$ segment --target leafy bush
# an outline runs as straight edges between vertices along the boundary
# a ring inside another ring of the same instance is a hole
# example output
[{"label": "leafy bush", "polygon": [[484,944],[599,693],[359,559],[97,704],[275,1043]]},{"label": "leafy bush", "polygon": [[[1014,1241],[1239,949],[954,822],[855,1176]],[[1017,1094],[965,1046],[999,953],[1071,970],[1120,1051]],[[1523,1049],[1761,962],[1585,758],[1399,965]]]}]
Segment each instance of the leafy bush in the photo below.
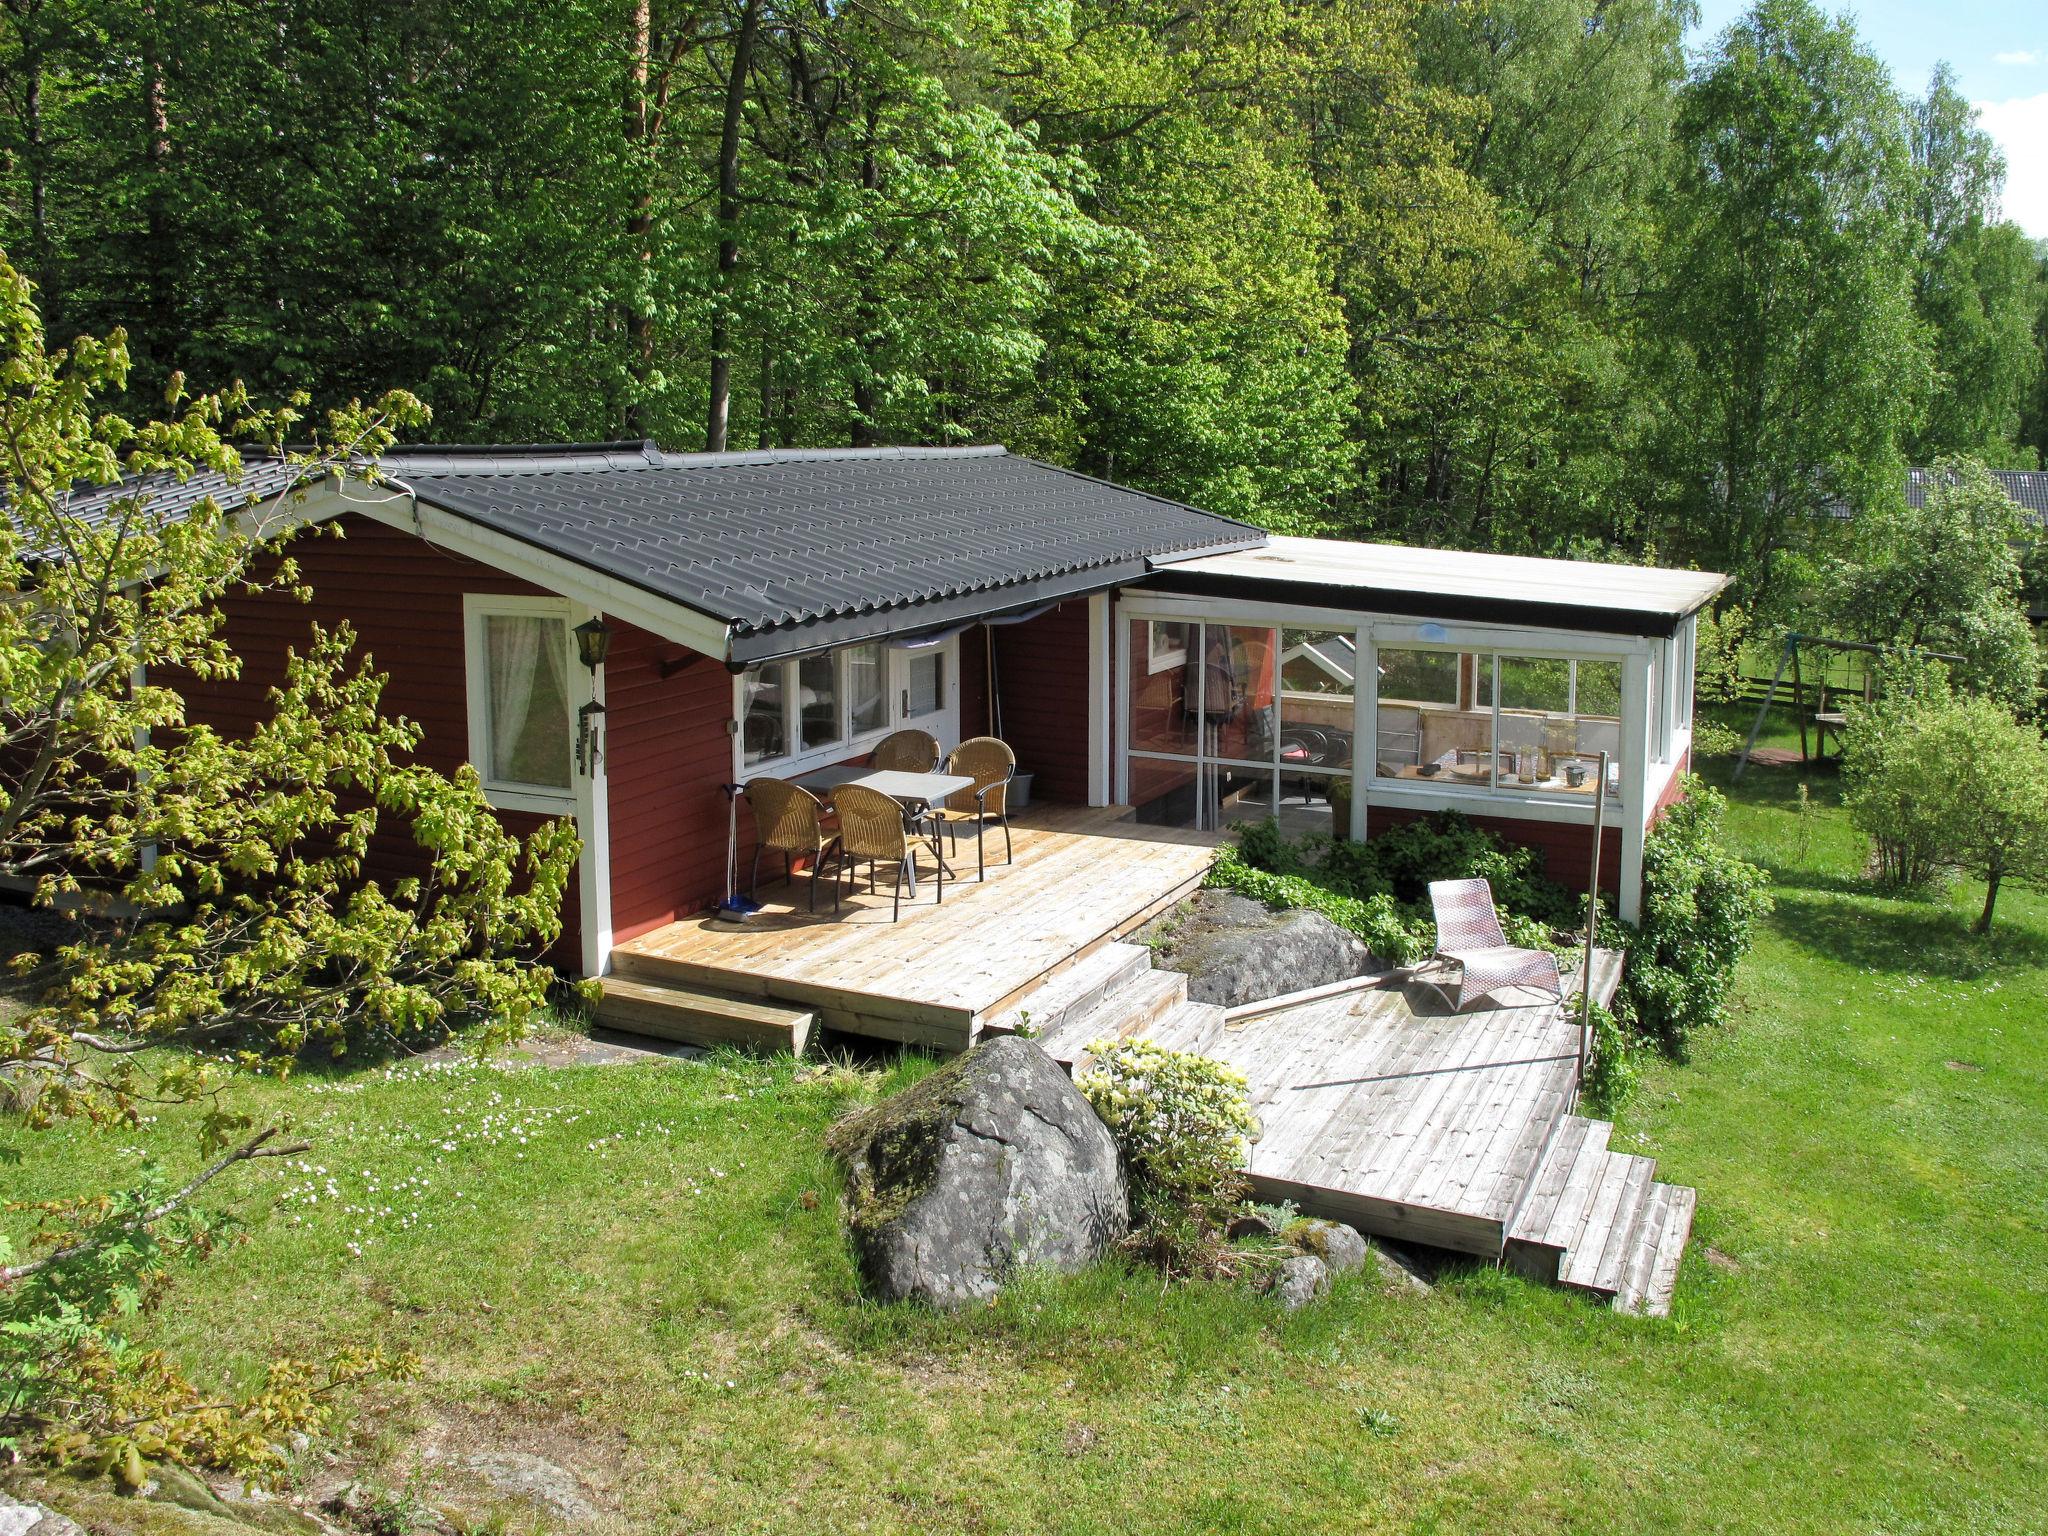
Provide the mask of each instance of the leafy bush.
[{"label": "leafy bush", "polygon": [[1741,749],[1744,739],[1742,733],[1730,726],[1703,717],[1695,720],[1692,730],[1691,752],[1695,760],[1708,757],[1732,757]]},{"label": "leafy bush", "polygon": [[1596,1000],[1589,1009],[1592,1033],[1581,1091],[1587,1106],[1603,1116],[1612,1117],[1634,1093],[1640,1074],[1636,1059],[1636,1043],[1626,1026]]},{"label": "leafy bush", "polygon": [[1986,883],[1986,901],[1974,928],[1989,931],[2000,889],[2005,882],[2048,884],[2048,745],[2038,727],[2017,721],[2005,706],[1990,698],[1957,696],[1937,669],[1920,671],[1911,689],[1894,686],[1876,704],[1853,711],[1844,760],[1845,800],[1854,823],[1873,839],[1881,879],[1900,885],[1920,885],[1950,866],[1966,870]]},{"label": "leafy bush", "polygon": [[1428,953],[1428,940],[1402,919],[1391,897],[1382,892],[1366,900],[1335,891],[1309,874],[1291,871],[1283,873],[1249,863],[1241,846],[1221,848],[1206,883],[1262,901],[1274,909],[1301,908],[1318,912],[1338,925],[1358,935],[1375,955],[1396,963],[1408,963]]},{"label": "leafy bush", "polygon": [[1249,1187],[1245,1172],[1250,1139],[1259,1129],[1251,1113],[1243,1075],[1212,1059],[1166,1049],[1149,1041],[1097,1041],[1088,1046],[1095,1063],[1077,1079],[1077,1086],[1111,1131],[1123,1158],[1129,1183],[1135,1232],[1141,1243],[1164,1235],[1212,1231],[1242,1204]]},{"label": "leafy bush", "polygon": [[1488,879],[1511,943],[1554,948],[1553,930],[1569,931],[1583,923],[1582,903],[1574,894],[1544,875],[1542,857],[1535,849],[1508,845],[1457,813],[1443,812],[1406,823],[1363,843],[1313,837],[1291,842],[1272,819],[1243,828],[1237,846],[1222,850],[1208,882],[1280,906],[1315,910],[1363,938],[1376,956],[1400,965],[1426,957],[1434,945],[1433,922],[1427,899],[1427,885],[1436,880],[1470,878]]},{"label": "leafy bush", "polygon": [[1629,951],[1625,982],[1630,1007],[1638,1026],[1676,1052],[1695,1030],[1721,1021],[1737,963],[1751,942],[1755,926],[1770,909],[1766,872],[1730,853],[1721,839],[1726,799],[1693,775],[1684,779],[1685,798],[1671,806],[1644,844],[1641,924]]}]

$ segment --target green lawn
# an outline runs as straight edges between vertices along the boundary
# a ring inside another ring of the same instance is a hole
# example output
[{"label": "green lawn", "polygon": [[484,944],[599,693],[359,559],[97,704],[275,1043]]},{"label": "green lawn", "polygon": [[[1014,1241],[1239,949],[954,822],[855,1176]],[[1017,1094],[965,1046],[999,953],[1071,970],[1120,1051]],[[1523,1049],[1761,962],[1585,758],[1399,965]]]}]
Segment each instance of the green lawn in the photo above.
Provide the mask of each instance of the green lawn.
[{"label": "green lawn", "polygon": [[[349,1451],[401,1480],[419,1445],[472,1438],[536,1450],[584,1470],[633,1530],[884,1531],[2039,1531],[2048,1527],[2048,1046],[2048,900],[2014,890],[1988,943],[1966,934],[1972,891],[1929,903],[1878,899],[1856,883],[1862,852],[1822,780],[1801,817],[1790,769],[1739,785],[1734,835],[1776,877],[1778,909],[1742,977],[1739,1018],[1680,1065],[1652,1065],[1616,1136],[1702,1192],[1695,1238],[1672,1321],[1629,1320],[1501,1274],[1473,1268],[1419,1301],[1351,1281],[1324,1306],[1288,1319],[1257,1298],[1112,1270],[1014,1292],[990,1310],[950,1319],[862,1304],[835,1223],[836,1178],[819,1136],[844,1106],[886,1082],[778,1063],[545,1070],[397,1067],[251,1090],[318,1144],[303,1168],[265,1167],[244,1180],[249,1240],[182,1279],[159,1336],[205,1379],[251,1374],[268,1355],[376,1335],[424,1356],[425,1380],[363,1401]],[[31,1195],[58,1194],[153,1145],[183,1159],[187,1141],[170,1121],[133,1135],[0,1133],[28,1157],[7,1175]]]}]

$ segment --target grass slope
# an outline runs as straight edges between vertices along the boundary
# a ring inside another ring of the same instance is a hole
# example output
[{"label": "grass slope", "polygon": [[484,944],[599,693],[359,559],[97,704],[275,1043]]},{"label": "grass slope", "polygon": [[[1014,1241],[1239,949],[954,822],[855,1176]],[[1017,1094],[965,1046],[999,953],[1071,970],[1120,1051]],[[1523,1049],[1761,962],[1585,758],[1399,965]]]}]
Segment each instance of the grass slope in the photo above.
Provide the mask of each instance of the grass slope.
[{"label": "grass slope", "polygon": [[[1779,908],[1742,978],[1739,1019],[1680,1065],[1654,1065],[1615,1138],[1703,1192],[1696,1237],[1671,1322],[1625,1319],[1489,1270],[1471,1269],[1419,1302],[1352,1281],[1325,1306],[1285,1319],[1262,1300],[1113,1270],[1017,1289],[989,1310],[949,1319],[862,1304],[836,1223],[837,1175],[819,1146],[833,1117],[889,1082],[760,1062],[559,1070],[400,1067],[249,1088],[318,1143],[302,1167],[260,1169],[243,1183],[248,1239],[184,1279],[155,1333],[202,1376],[246,1378],[269,1356],[377,1334],[426,1357],[427,1379],[363,1403],[361,1454],[401,1477],[422,1437],[533,1448],[583,1469],[635,1531],[1922,1531],[2032,1532],[2048,1527],[2047,1099],[2041,1014],[2048,991],[2048,901],[2015,890],[1989,943],[1966,935],[1973,893],[1927,903],[1879,899],[1855,882],[1862,850],[1820,781],[1803,816],[1787,769],[1739,785],[1733,832],[1775,875]],[[0,1134],[27,1157],[6,1175],[21,1197],[65,1193],[150,1146],[182,1159],[187,1140],[170,1118],[125,1136]]]}]

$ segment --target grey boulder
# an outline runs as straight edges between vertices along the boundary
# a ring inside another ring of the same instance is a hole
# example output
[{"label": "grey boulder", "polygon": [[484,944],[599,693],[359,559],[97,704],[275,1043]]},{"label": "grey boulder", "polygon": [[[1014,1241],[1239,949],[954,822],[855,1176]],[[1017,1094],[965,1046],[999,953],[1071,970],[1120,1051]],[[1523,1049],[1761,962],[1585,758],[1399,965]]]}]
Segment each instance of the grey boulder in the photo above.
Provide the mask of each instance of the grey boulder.
[{"label": "grey boulder", "polygon": [[0,1490],[0,1536],[84,1536],[82,1528],[70,1518],[38,1503],[19,1500]]},{"label": "grey boulder", "polygon": [[1152,926],[1146,937],[1155,947],[1161,965],[1188,974],[1191,1000],[1229,1008],[1364,975],[1381,967],[1362,940],[1319,913],[1298,908],[1275,912],[1260,901],[1227,891],[1204,890]]},{"label": "grey boulder", "polygon": [[1312,1254],[1296,1253],[1282,1260],[1273,1272],[1265,1288],[1279,1303],[1284,1311],[1295,1312],[1327,1294],[1331,1283],[1329,1267],[1322,1258]]},{"label": "grey boulder", "polygon": [[1128,1196],[1115,1144],[1107,1128],[1058,1064],[1028,1038],[1011,1036],[984,1043],[895,1097],[836,1126],[830,1144],[849,1169],[847,1209],[851,1240],[864,1286],[876,1300],[915,1300],[949,1309],[993,1296],[1013,1271],[1030,1266],[1070,1273],[1099,1257],[1129,1231]]},{"label": "grey boulder", "polygon": [[1332,1274],[1347,1274],[1362,1269],[1368,1257],[1368,1246],[1364,1237],[1352,1226],[1332,1221],[1312,1219],[1297,1223],[1289,1229],[1288,1236],[1298,1250],[1321,1258]]}]

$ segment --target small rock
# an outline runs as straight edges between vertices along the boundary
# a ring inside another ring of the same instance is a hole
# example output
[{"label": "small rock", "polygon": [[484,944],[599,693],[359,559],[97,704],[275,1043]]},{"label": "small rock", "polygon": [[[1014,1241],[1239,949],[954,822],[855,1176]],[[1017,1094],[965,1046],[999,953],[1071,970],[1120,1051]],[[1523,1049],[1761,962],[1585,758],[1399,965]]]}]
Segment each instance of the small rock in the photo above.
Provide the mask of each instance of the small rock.
[{"label": "small rock", "polygon": [[594,1523],[602,1517],[599,1509],[585,1496],[581,1481],[573,1471],[539,1456],[521,1452],[499,1451],[470,1454],[459,1463],[504,1497],[526,1500],[549,1515],[555,1522],[573,1528]]},{"label": "small rock", "polygon": [[1433,1287],[1431,1280],[1427,1279],[1416,1261],[1403,1250],[1377,1241],[1370,1246],[1370,1253],[1377,1266],[1382,1288],[1391,1291],[1405,1291],[1420,1295],[1431,1294]]},{"label": "small rock", "polygon": [[1333,1274],[1347,1274],[1361,1269],[1366,1262],[1368,1246],[1363,1236],[1355,1229],[1342,1223],[1320,1220],[1298,1222],[1288,1230],[1290,1238],[1298,1250],[1322,1258]]},{"label": "small rock", "polygon": [[174,1464],[160,1464],[152,1468],[154,1487],[146,1496],[158,1502],[168,1503],[187,1510],[226,1519],[236,1518],[234,1512],[206,1482],[188,1469]]},{"label": "small rock", "polygon": [[86,1536],[82,1528],[68,1517],[39,1503],[21,1501],[0,1490],[0,1536]]},{"label": "small rock", "polygon": [[1321,1258],[1311,1254],[1296,1254],[1280,1262],[1266,1288],[1268,1293],[1274,1296],[1285,1311],[1294,1312],[1327,1294],[1330,1287],[1330,1269]]},{"label": "small rock", "polygon": [[1247,1211],[1234,1216],[1228,1224],[1225,1233],[1227,1240],[1235,1242],[1246,1238],[1270,1236],[1276,1232],[1275,1224],[1267,1217],[1255,1211]]}]

